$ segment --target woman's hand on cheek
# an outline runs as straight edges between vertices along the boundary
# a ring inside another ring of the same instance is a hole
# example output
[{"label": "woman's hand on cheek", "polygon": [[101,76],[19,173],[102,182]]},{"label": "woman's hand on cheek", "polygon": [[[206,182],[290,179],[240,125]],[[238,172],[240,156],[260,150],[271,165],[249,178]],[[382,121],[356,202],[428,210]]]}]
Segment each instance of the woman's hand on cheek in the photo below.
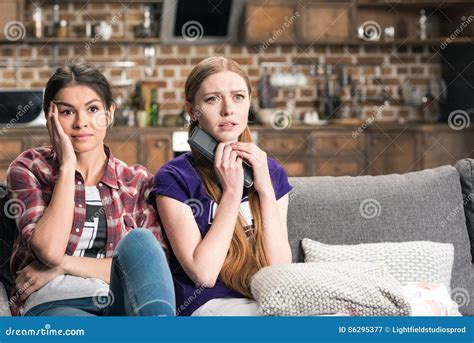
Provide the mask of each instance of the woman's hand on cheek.
[{"label": "woman's hand on cheek", "polygon": [[254,187],[257,192],[262,193],[269,193],[274,192],[269,171],[268,163],[267,154],[256,145],[253,143],[237,142],[231,144],[232,149],[237,153],[237,155],[250,165],[252,167],[254,180]]},{"label": "woman's hand on cheek", "polygon": [[50,138],[51,140],[61,165],[71,166],[71,167],[75,168],[76,162],[76,156],[70,137],[66,135],[59,121],[59,115],[57,105],[52,101],[49,109],[48,120],[48,130],[50,134]]}]

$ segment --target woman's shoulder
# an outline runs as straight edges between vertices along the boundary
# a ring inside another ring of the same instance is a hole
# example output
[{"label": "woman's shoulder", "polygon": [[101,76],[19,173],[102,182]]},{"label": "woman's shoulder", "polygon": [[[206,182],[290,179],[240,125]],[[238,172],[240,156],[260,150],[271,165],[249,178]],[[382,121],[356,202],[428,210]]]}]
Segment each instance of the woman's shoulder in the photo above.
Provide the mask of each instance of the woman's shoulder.
[{"label": "woman's shoulder", "polygon": [[167,175],[176,175],[174,176],[187,179],[191,178],[195,178],[197,174],[194,167],[192,163],[192,156],[191,152],[188,152],[178,156],[164,164],[158,171],[156,174],[156,177]]},{"label": "woman's shoulder", "polygon": [[52,146],[45,146],[43,147],[31,148],[24,151],[11,162],[9,170],[13,170],[16,168],[25,168],[33,172],[35,169],[42,170],[46,172],[52,168],[54,163],[54,151]]},{"label": "woman's shoulder", "polygon": [[117,179],[126,186],[134,186],[138,188],[142,185],[146,185],[151,183],[152,178],[152,174],[150,172],[145,166],[138,164],[129,165],[120,159],[114,158],[115,171]]},{"label": "woman's shoulder", "polygon": [[286,173],[282,165],[274,159],[269,157],[267,157],[269,170],[271,172],[282,172]]}]

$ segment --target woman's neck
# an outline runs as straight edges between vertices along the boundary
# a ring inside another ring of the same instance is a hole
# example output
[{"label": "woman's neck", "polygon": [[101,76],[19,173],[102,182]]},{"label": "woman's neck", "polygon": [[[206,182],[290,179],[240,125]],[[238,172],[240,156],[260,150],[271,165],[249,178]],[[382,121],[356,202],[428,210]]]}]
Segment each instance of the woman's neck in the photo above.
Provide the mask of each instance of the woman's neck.
[{"label": "woman's neck", "polygon": [[91,151],[80,154],[77,154],[77,158],[76,169],[80,172],[84,179],[85,186],[95,186],[99,182],[103,175],[107,164],[108,159],[103,147],[100,147],[100,150]]}]

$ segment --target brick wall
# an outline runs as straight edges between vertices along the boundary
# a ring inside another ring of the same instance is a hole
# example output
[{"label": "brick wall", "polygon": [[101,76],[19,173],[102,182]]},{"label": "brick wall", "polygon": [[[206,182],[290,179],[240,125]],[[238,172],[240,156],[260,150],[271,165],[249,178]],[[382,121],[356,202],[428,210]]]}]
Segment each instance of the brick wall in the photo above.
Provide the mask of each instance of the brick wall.
[{"label": "brick wall", "polygon": [[[406,82],[426,88],[430,81],[440,77],[440,61],[436,51],[427,46],[411,45],[407,46],[385,45],[330,45],[296,46],[275,44],[265,49],[252,45],[156,45],[155,67],[151,78],[145,75],[145,62],[144,43],[122,44],[112,42],[118,38],[133,38],[133,26],[142,22],[142,4],[130,4],[127,9],[118,4],[62,4],[60,10],[60,18],[68,20],[70,26],[79,26],[87,20],[94,22],[100,20],[113,21],[114,34],[111,42],[103,45],[100,40],[71,44],[57,44],[57,58],[60,65],[72,60],[95,62],[118,61],[130,60],[136,62],[137,66],[125,69],[119,68],[107,68],[103,71],[109,79],[118,79],[124,75],[134,81],[156,81],[161,108],[164,113],[177,114],[182,109],[184,82],[192,66],[202,59],[212,55],[223,55],[234,59],[241,64],[248,73],[255,88],[262,71],[260,66],[261,62],[286,62],[304,64],[312,63],[353,64],[348,70],[351,77],[358,80],[362,77],[363,93],[369,96],[380,94],[384,87],[391,94],[390,105],[381,107],[381,102],[365,102],[358,117],[366,118],[372,115],[377,108],[382,109],[381,118],[392,119],[405,118],[414,119],[418,118],[418,113],[414,108],[402,104],[398,92],[399,85]],[[27,87],[43,87],[55,68],[51,67],[54,45],[48,44],[26,44],[19,41],[0,45],[0,88]],[[310,67],[303,67],[303,71],[308,75],[308,85],[296,90],[296,106],[301,113],[317,105],[316,77],[309,75]],[[31,5],[27,4],[25,10],[25,18],[24,22],[28,36],[32,30]],[[285,107],[288,90],[279,90],[274,98],[276,106]],[[115,92],[125,98],[134,86],[115,87]],[[48,24],[51,19],[50,8],[43,7],[44,21]],[[26,61],[33,66],[21,65]],[[343,100],[350,101],[346,93]]]}]

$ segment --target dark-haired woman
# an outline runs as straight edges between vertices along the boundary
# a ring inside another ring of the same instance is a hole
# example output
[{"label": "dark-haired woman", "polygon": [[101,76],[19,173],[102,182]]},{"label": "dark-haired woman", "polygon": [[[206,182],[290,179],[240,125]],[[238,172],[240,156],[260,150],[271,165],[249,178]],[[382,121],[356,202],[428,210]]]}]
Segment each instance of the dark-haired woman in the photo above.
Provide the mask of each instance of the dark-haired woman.
[{"label": "dark-haired woman", "polygon": [[97,69],[82,63],[56,69],[46,86],[43,105],[52,146],[29,149],[15,159],[8,170],[7,181],[10,197],[23,209],[16,218],[18,234],[14,244],[11,266],[17,288],[11,298],[12,313],[18,315],[50,315],[73,316],[104,315],[175,315],[175,305],[173,284],[155,211],[146,201],[151,184],[151,176],[144,167],[127,165],[114,157],[104,142],[105,135],[112,122],[115,108],[109,83]]}]

